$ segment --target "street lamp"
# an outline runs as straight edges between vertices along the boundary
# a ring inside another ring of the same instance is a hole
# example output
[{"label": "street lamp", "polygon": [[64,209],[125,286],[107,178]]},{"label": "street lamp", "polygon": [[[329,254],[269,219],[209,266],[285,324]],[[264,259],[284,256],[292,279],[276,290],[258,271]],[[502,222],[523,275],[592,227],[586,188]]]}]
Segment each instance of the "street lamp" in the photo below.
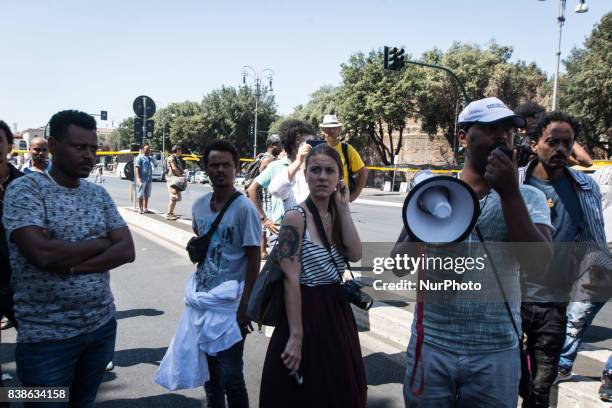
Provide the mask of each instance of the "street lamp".
[{"label": "street lamp", "polygon": [[261,94],[261,82],[263,78],[268,81],[270,90],[272,93],[272,81],[274,76],[274,72],[270,69],[265,69],[259,73],[252,67],[247,65],[242,67],[241,72],[243,79],[243,84],[246,85],[246,78],[250,76],[254,79],[255,93],[255,108],[254,131],[254,146],[253,157],[256,158],[257,154],[257,143],[258,113],[258,101]]},{"label": "street lamp", "polygon": [[[558,87],[558,80],[560,67],[561,55],[561,50],[562,30],[565,20],[565,16],[566,0],[559,0],[559,14],[557,19],[559,26],[558,43],[557,54],[556,52],[557,59],[556,70],[553,87],[552,108],[553,112],[556,108],[557,97]],[[579,0],[578,4],[574,10],[575,13],[584,13],[588,11],[588,5],[586,4],[586,0]],[[544,1],[546,0],[539,0]]]}]

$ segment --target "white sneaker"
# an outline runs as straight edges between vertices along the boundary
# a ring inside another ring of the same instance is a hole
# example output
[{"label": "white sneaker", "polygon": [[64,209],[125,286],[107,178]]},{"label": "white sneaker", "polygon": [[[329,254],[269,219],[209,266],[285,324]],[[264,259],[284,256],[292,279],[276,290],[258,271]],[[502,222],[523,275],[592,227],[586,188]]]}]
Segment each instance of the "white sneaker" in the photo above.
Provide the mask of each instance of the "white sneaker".
[{"label": "white sneaker", "polygon": [[105,371],[111,371],[115,368],[114,367],[113,361],[110,361],[107,365],[105,369]]}]

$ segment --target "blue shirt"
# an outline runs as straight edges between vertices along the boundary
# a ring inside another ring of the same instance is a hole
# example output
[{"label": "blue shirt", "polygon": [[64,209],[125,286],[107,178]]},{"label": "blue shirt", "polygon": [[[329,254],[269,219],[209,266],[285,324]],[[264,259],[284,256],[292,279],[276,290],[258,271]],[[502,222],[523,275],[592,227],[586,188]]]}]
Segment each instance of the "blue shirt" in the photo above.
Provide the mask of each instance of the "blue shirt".
[{"label": "blue shirt", "polygon": [[149,156],[143,154],[139,154],[135,160],[134,167],[140,169],[140,177],[143,183],[152,182],[153,164],[153,159]]}]

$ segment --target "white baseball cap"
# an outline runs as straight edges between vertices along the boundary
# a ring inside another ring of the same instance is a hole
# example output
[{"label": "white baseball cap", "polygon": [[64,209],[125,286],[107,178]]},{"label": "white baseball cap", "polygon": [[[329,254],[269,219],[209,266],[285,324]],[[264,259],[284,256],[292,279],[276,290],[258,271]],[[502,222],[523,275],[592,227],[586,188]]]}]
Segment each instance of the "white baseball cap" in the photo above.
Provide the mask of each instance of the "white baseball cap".
[{"label": "white baseball cap", "polygon": [[516,114],[510,109],[499,99],[495,97],[486,98],[471,102],[463,109],[459,116],[458,121],[459,124],[479,123],[486,124],[493,123],[511,118],[515,126],[521,128],[526,126],[526,120],[521,116]]}]

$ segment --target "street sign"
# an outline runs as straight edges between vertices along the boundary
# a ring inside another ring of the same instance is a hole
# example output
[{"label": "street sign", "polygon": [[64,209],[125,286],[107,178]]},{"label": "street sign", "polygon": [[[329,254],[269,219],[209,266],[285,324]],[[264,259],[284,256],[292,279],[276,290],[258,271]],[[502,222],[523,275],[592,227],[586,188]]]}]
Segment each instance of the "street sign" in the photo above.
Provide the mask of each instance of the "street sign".
[{"label": "street sign", "polygon": [[27,150],[27,142],[24,140],[20,140],[19,143],[19,150]]},{"label": "street sign", "polygon": [[141,118],[146,117],[152,117],[156,111],[156,107],[154,102],[149,96],[141,95],[134,100],[133,105],[133,109],[137,117]]},{"label": "street sign", "polygon": [[101,111],[100,117],[101,115],[101,120],[102,120],[106,121],[107,119],[107,115],[108,117],[107,113],[109,112],[105,111]]}]

